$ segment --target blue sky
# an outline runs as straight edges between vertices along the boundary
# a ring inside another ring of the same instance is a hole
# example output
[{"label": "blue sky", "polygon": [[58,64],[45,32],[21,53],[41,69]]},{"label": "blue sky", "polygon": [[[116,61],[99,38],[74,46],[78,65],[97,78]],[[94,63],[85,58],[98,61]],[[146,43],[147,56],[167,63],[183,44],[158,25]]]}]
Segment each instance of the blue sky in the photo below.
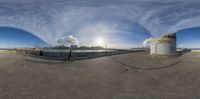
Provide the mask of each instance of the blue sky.
[{"label": "blue sky", "polygon": [[185,48],[200,48],[200,28],[196,28],[198,27],[194,28],[193,28],[182,30],[178,32],[177,33],[177,43],[178,47]]},{"label": "blue sky", "polygon": [[194,0],[139,0],[0,0],[0,27],[11,27],[23,30],[33,34],[42,40],[53,46],[56,45],[59,40],[66,36],[70,36],[79,41],[80,46],[84,45],[93,46],[98,45],[95,43],[97,38],[101,38],[104,39],[108,46],[112,48],[129,48],[134,47],[141,46],[144,40],[150,38],[158,37],[168,32],[175,32],[190,28],[196,27],[200,27],[200,1]]},{"label": "blue sky", "polygon": [[23,47],[29,47],[42,46],[40,47],[45,46],[47,46],[47,44],[43,41],[37,37],[28,32],[22,30],[11,28],[4,27],[0,27],[0,48],[8,48]]}]

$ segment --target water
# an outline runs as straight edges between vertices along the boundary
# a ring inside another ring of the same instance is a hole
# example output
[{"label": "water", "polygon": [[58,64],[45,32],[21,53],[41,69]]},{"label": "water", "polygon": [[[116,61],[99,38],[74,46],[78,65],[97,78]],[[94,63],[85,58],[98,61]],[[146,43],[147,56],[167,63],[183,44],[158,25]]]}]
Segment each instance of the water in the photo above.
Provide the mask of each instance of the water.
[{"label": "water", "polygon": [[191,50],[200,50],[200,48],[194,48]]},{"label": "water", "polygon": [[7,50],[0,49],[0,53],[1,52],[7,51]]}]

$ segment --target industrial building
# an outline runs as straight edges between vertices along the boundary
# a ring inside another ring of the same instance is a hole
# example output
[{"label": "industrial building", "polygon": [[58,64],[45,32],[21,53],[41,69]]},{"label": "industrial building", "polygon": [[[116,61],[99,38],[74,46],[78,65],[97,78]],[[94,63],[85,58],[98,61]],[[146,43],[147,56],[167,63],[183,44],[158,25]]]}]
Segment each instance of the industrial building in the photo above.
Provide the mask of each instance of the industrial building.
[{"label": "industrial building", "polygon": [[176,33],[168,33],[159,38],[152,39],[150,42],[150,54],[157,55],[172,55],[176,54]]}]

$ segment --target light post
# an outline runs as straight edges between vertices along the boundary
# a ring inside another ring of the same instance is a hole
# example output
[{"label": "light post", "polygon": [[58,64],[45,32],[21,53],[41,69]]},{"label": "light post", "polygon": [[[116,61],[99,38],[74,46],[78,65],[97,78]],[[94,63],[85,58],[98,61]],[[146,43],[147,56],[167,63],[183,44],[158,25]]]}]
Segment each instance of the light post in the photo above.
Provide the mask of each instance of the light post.
[{"label": "light post", "polygon": [[105,42],[105,49],[104,47],[106,53],[107,51],[107,44]]}]

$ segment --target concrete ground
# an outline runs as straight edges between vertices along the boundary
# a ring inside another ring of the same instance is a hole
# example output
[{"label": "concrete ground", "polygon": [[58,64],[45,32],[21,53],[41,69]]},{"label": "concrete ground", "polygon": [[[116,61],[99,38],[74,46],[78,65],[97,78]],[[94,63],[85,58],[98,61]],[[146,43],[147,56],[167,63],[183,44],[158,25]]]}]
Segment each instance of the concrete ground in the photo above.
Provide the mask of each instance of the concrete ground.
[{"label": "concrete ground", "polygon": [[[96,59],[81,60],[69,62],[56,61],[40,59],[29,57],[5,54],[0,54],[0,99],[196,99],[200,98],[200,53],[196,52],[192,53],[186,53],[179,57],[165,57],[151,56],[146,53],[142,52],[140,53],[132,53],[108,57],[94,58]],[[130,66],[129,71],[125,71],[126,65]],[[143,70],[143,68],[156,68],[151,70]],[[163,68],[162,67],[166,66],[172,64],[174,65]],[[130,68],[132,67],[139,67],[142,69],[136,68]],[[174,64],[176,62],[180,63]]]}]

